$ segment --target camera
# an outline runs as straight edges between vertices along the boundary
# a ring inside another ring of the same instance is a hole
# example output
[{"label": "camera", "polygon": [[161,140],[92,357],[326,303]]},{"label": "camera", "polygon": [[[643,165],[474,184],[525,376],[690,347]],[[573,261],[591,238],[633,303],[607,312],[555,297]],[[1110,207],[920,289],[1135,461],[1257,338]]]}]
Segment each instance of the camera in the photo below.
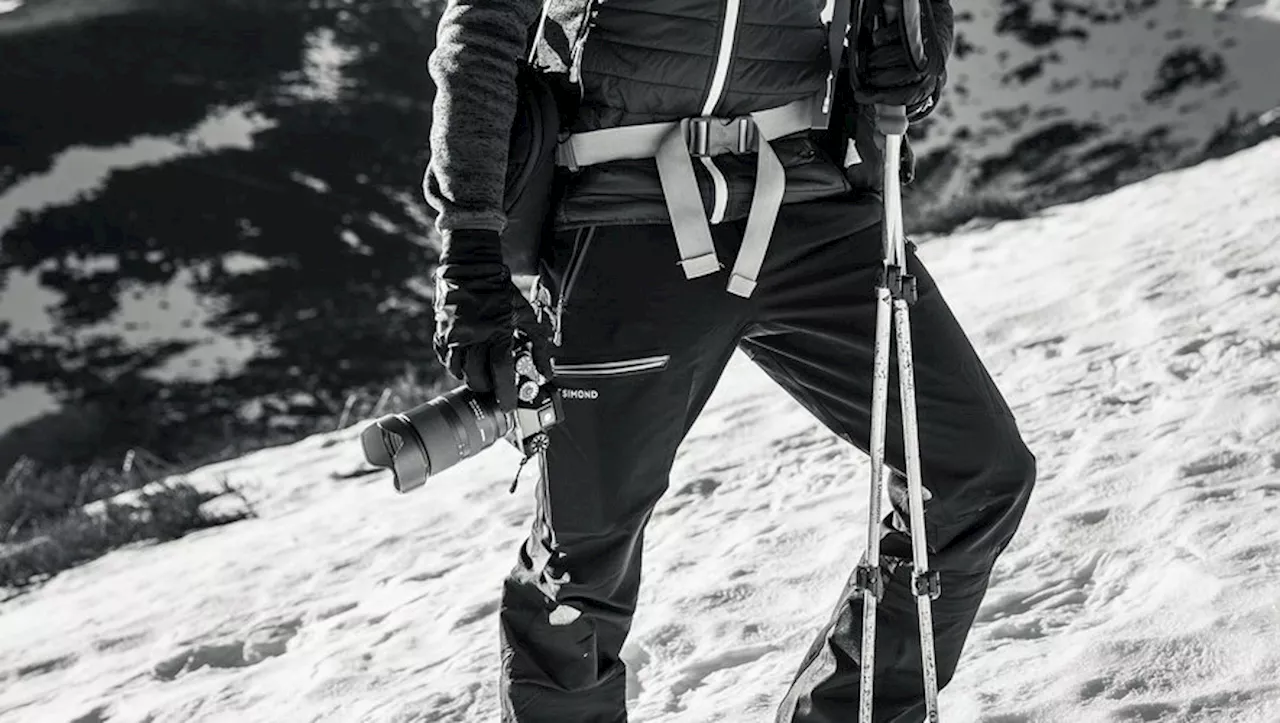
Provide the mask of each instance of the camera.
[{"label": "camera", "polygon": [[422,486],[428,478],[482,451],[501,439],[508,439],[528,458],[545,451],[549,443],[546,431],[560,421],[562,412],[559,398],[550,382],[536,368],[531,351],[526,346],[516,349],[515,366],[518,403],[514,412],[504,413],[493,394],[479,394],[463,385],[412,409],[382,416],[361,432],[361,442],[366,460],[373,466],[392,469],[395,490],[404,493]]}]

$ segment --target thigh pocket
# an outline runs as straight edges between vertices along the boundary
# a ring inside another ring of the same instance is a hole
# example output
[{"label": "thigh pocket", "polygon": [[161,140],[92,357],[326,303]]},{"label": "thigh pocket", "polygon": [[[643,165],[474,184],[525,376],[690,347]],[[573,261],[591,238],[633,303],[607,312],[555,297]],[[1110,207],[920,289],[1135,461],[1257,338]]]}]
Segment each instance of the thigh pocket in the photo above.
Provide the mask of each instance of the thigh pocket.
[{"label": "thigh pocket", "polygon": [[688,402],[688,373],[674,373],[668,354],[626,354],[607,359],[575,359],[556,362],[554,384],[563,403],[563,422],[552,428],[546,460],[546,507],[551,527],[561,541],[576,537],[596,537],[632,527],[665,488],[667,465],[682,435]]},{"label": "thigh pocket", "polygon": [[557,380],[592,379],[609,379],[658,372],[666,368],[670,360],[670,355],[660,354],[661,355],[638,356],[624,359],[605,361],[577,362],[555,362],[553,369]]}]

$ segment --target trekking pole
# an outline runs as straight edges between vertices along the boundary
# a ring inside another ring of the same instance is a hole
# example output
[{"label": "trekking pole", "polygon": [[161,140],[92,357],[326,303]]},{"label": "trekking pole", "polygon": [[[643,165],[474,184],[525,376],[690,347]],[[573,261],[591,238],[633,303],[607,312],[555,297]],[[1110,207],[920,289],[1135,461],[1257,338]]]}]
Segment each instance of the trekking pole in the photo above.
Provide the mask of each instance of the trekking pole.
[{"label": "trekking pole", "polygon": [[[900,170],[902,139],[909,125],[904,106],[876,106],[877,126],[885,138],[884,173],[883,267],[877,287],[877,320],[873,374],[872,438],[870,442],[872,482],[870,496],[866,559],[857,571],[856,585],[863,590],[863,630],[860,666],[860,723],[873,723],[875,654],[877,607],[885,586],[880,569],[880,543],[879,528],[886,477],[885,452],[890,343],[897,341],[901,411],[908,486],[910,529],[913,556],[912,585],[917,605],[927,723],[939,723],[937,671],[932,620],[932,600],[941,592],[937,572],[929,570],[923,494],[909,309],[916,299],[916,280],[906,269],[906,248],[901,199]],[[902,6],[885,5],[886,21],[893,22],[899,9],[904,14],[908,42],[919,65],[923,60],[918,0],[902,0]],[[890,327],[896,332],[891,340]]]},{"label": "trekking pole", "polygon": [[916,281],[907,269],[899,171],[902,138],[908,126],[904,107],[877,106],[877,126],[885,136],[884,176],[883,267],[877,287],[877,314],[873,376],[872,436],[870,445],[872,477],[866,559],[857,572],[857,585],[864,590],[860,693],[860,723],[872,723],[877,607],[884,590],[880,566],[880,523],[883,493],[886,483],[885,449],[891,328],[897,348],[901,411],[908,486],[910,529],[913,558],[912,587],[917,603],[927,722],[939,723],[937,671],[932,620],[932,601],[940,592],[937,573],[929,569],[925,523],[909,308],[916,299]]}]

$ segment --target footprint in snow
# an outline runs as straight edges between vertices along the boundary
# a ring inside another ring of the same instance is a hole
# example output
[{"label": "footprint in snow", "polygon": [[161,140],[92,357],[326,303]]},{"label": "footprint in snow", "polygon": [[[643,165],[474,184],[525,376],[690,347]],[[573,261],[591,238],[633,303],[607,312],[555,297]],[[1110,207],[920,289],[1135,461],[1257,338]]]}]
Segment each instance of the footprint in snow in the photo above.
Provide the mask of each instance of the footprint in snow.
[{"label": "footprint in snow", "polygon": [[812,427],[784,438],[772,442],[770,446],[774,455],[780,455],[796,453],[807,454],[810,450],[835,446],[838,448],[839,439],[822,428],[818,427]]},{"label": "footprint in snow", "polygon": [[1228,501],[1236,499],[1239,495],[1238,491],[1234,489],[1220,489],[1218,490],[1207,490],[1191,496],[1189,500],[1194,503],[1220,501]]},{"label": "footprint in snow", "polygon": [[341,615],[354,609],[359,606],[357,602],[343,602],[323,608],[314,613],[313,621],[317,622],[322,621]]},{"label": "footprint in snow", "polygon": [[1274,279],[1262,283],[1248,290],[1247,293],[1262,298],[1269,298],[1280,293],[1280,279]]},{"label": "footprint in snow", "polygon": [[[38,676],[65,669],[76,663],[78,658],[75,654],[69,654],[41,660],[37,662],[24,665],[16,669],[13,674],[19,680]],[[7,676],[0,676],[2,678]]]},{"label": "footprint in snow", "polygon": [[440,578],[448,574],[460,566],[457,564],[440,567],[436,567],[417,572],[412,572],[400,579],[404,582],[429,582]]},{"label": "footprint in snow", "polygon": [[1039,339],[1024,343],[1018,348],[1030,351],[1039,349],[1046,359],[1056,358],[1062,355],[1062,345],[1067,340],[1065,336],[1059,335],[1055,335],[1050,337]]},{"label": "footprint in snow", "polygon": [[487,619],[498,612],[499,604],[499,600],[494,600],[474,605],[464,611],[454,623],[452,627],[454,631],[467,626]]},{"label": "footprint in snow", "polygon": [[1268,496],[1280,495],[1280,484],[1272,483],[1267,483],[1255,487],[1255,490],[1261,492],[1264,496]]},{"label": "footprint in snow", "polygon": [[976,618],[978,624],[984,625],[986,634],[995,640],[1007,639],[1018,640],[1041,638],[1076,621],[1078,612],[1089,602],[1096,585],[1097,569],[1102,558],[1100,554],[1077,562],[1076,566],[1066,575],[1050,581],[1033,590],[1016,591],[992,596],[989,602],[981,607]]},{"label": "footprint in snow", "polygon": [[1232,269],[1224,272],[1224,276],[1229,279],[1235,279],[1242,275],[1251,276],[1264,274],[1272,270],[1268,267],[1251,267],[1245,266]]},{"label": "footprint in snow", "polygon": [[106,652],[115,651],[124,648],[129,648],[134,647],[148,637],[148,633],[134,633],[105,638],[94,642],[93,649],[97,652]]},{"label": "footprint in snow", "polygon": [[764,656],[777,650],[778,646],[772,642],[727,650],[709,657],[694,661],[684,666],[678,679],[669,686],[668,691],[670,698],[666,712],[675,712],[681,709],[680,699],[687,693],[701,686],[710,675],[757,661]]},{"label": "footprint in snow", "polygon": [[690,482],[684,485],[671,496],[676,497],[697,496],[705,499],[709,497],[722,485],[721,481],[708,477],[703,477]]},{"label": "footprint in snow", "polygon": [[1098,524],[1107,519],[1112,511],[1111,507],[1100,507],[1102,508],[1087,509],[1065,515],[1063,519],[1070,523],[1083,526],[1090,526]]},{"label": "footprint in snow", "polygon": [[248,631],[243,638],[218,643],[193,645],[187,646],[152,665],[152,675],[160,680],[171,681],[185,674],[204,667],[219,668],[235,668],[246,667],[283,654],[287,651],[288,644],[296,635],[301,625],[301,619],[292,619],[281,622],[260,625]]},{"label": "footprint in snow", "polygon": [[70,720],[68,723],[105,723],[110,719],[111,708],[111,704],[101,704],[82,714]]},{"label": "footprint in snow", "polygon": [[1226,470],[1233,469],[1242,465],[1248,461],[1249,455],[1227,451],[1223,450],[1203,457],[1181,467],[1179,474],[1182,479],[1207,475]]}]

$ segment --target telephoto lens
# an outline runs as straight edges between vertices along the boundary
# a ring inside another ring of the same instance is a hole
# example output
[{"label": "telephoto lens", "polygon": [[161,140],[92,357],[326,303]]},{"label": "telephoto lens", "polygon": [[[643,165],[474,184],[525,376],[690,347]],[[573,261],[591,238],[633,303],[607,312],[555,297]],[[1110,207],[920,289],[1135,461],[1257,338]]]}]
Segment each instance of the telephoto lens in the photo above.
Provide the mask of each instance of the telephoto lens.
[{"label": "telephoto lens", "polygon": [[361,433],[361,441],[366,460],[372,465],[392,469],[395,490],[406,493],[423,485],[428,478],[480,452],[500,439],[507,438],[529,458],[546,450],[550,440],[545,431],[561,421],[560,397],[553,386],[537,369],[529,349],[523,348],[515,357],[517,405],[513,413],[502,413],[494,395],[476,393],[462,386],[405,412],[389,414],[378,419]]},{"label": "telephoto lens", "polygon": [[423,485],[431,474],[436,474],[481,451],[509,433],[514,425],[513,416],[501,412],[493,395],[478,395],[464,385],[409,410],[381,417],[361,433],[361,440],[366,460],[375,466],[389,468],[393,471],[393,482],[397,491],[406,492]]}]

